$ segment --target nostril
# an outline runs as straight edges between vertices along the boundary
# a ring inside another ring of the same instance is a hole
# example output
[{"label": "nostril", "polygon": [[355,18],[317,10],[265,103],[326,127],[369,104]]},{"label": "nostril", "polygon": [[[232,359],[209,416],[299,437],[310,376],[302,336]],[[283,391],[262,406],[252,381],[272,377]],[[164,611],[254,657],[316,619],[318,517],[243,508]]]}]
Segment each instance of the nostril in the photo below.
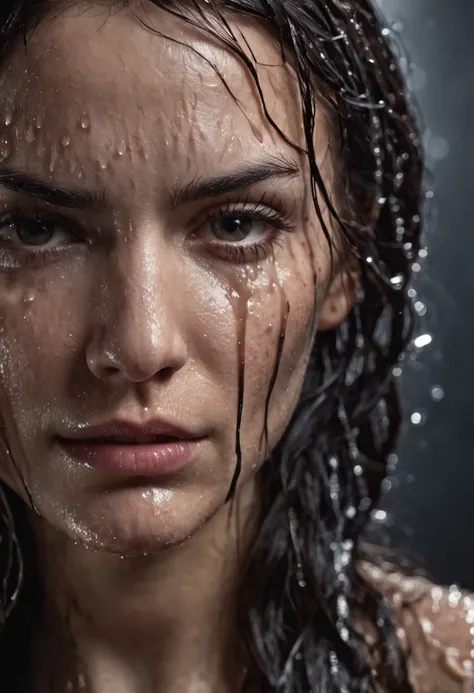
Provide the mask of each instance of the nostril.
[{"label": "nostril", "polygon": [[166,368],[161,369],[159,373],[160,378],[163,380],[168,380],[172,376],[174,369],[171,367],[164,367]]}]

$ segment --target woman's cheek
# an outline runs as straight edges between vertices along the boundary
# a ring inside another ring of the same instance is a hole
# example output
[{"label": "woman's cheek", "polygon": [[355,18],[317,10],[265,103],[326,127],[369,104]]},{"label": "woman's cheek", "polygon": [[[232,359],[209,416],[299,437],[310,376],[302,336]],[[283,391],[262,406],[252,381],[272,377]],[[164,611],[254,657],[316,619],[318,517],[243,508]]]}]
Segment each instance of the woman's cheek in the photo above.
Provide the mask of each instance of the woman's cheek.
[{"label": "woman's cheek", "polygon": [[[68,391],[68,379],[76,370],[75,366],[84,336],[85,326],[82,317],[88,312],[81,304],[81,282],[74,281],[74,274],[68,273],[69,281],[57,277],[55,272],[49,273],[45,272],[42,280],[35,283],[25,280],[14,289],[5,291],[0,302],[0,322],[2,329],[0,337],[1,384],[9,399],[20,429],[26,437],[43,422],[39,414],[56,402],[63,399],[63,406],[67,404],[65,397]],[[30,425],[32,414],[35,419],[35,426]]]},{"label": "woman's cheek", "polygon": [[[296,405],[303,381],[311,349],[312,335],[308,328],[314,305],[313,285],[305,280],[304,271],[301,277],[278,269],[275,280],[268,287],[252,291],[248,306],[245,358],[245,383],[243,427],[253,444],[251,449],[259,448],[265,424],[268,432],[269,450],[273,447],[281,437]],[[262,454],[266,451],[262,445]]]}]

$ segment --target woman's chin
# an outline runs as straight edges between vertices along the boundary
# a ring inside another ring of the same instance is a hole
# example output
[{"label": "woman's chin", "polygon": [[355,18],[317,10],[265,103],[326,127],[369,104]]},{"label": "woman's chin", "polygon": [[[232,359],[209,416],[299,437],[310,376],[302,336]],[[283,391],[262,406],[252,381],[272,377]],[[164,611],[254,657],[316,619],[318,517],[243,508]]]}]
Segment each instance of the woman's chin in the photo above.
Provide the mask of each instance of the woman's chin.
[{"label": "woman's chin", "polygon": [[158,490],[144,492],[133,489],[126,493],[114,498],[107,496],[106,502],[90,502],[63,513],[61,518],[49,518],[49,522],[72,540],[91,550],[102,551],[123,556],[145,555],[159,552],[183,544],[202,526],[217,509],[205,505],[201,496],[201,503],[194,502],[191,498],[185,499],[182,493],[178,496],[175,492]]}]

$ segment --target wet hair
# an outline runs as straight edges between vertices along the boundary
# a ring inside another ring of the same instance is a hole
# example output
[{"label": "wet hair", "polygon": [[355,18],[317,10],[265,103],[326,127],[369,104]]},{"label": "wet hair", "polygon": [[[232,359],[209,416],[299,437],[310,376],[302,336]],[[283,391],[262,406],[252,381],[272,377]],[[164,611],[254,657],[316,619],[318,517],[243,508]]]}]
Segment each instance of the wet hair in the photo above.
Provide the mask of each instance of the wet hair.
[{"label": "wet hair", "polygon": [[[357,266],[360,288],[355,305],[343,323],[332,331],[317,333],[299,401],[283,437],[268,456],[258,474],[261,483],[262,517],[241,577],[241,593],[238,609],[239,629],[249,668],[244,690],[281,693],[340,693],[411,692],[406,662],[397,642],[395,617],[388,602],[360,568],[362,561],[377,562],[380,555],[366,541],[371,514],[379,502],[402,419],[393,370],[400,362],[412,336],[414,316],[408,290],[412,264],[417,259],[422,225],[423,165],[417,123],[391,39],[371,0],[208,0],[204,2],[153,0],[154,4],[216,37],[246,64],[264,101],[254,64],[240,44],[228,19],[233,13],[259,19],[280,44],[282,61],[292,61],[300,90],[305,138],[305,150],[311,174],[313,201],[329,243],[331,235],[321,215],[320,200],[328,203],[339,238]],[[0,59],[7,60],[8,51],[51,11],[65,3],[48,0],[2,0],[0,14]],[[332,206],[316,162],[313,138],[316,109],[323,106],[330,114],[341,204]],[[357,627],[363,618],[379,636],[372,651]],[[229,494],[231,499],[239,471],[239,464]],[[267,119],[286,138],[265,109]],[[7,627],[0,650],[7,648]],[[109,1],[107,5],[123,6],[128,3]],[[277,358],[272,383],[279,371]]]}]

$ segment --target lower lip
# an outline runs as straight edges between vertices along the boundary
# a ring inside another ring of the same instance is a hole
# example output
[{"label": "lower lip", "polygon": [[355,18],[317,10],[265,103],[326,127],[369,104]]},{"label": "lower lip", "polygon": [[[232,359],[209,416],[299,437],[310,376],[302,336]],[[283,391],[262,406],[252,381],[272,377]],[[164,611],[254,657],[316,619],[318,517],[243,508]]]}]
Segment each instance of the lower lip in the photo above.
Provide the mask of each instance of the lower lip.
[{"label": "lower lip", "polygon": [[182,440],[178,442],[137,444],[84,442],[62,439],[59,444],[69,456],[78,462],[99,470],[110,471],[127,475],[158,475],[170,473],[179,470],[188,462],[196,448],[199,440]]}]

